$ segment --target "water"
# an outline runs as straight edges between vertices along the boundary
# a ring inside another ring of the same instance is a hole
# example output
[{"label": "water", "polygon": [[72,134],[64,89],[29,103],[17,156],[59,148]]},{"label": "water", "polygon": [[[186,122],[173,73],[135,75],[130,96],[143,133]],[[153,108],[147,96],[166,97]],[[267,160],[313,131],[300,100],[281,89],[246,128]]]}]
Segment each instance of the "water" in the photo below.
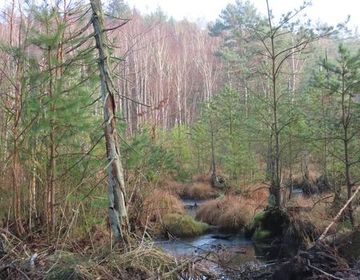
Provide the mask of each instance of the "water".
[{"label": "water", "polygon": [[187,210],[188,214],[192,216],[193,217],[195,217],[196,213],[197,210],[200,205],[207,201],[208,200],[203,200],[187,199],[183,199],[182,201],[186,210]]},{"label": "water", "polygon": [[243,255],[250,255],[255,257],[253,242],[251,240],[247,239],[241,234],[236,235],[216,233],[211,233],[188,239],[164,240],[159,240],[155,242],[155,245],[161,248],[165,251],[170,253],[176,256],[191,256],[197,254],[205,254],[209,252],[222,251],[230,250],[235,253]]},{"label": "water", "polygon": [[294,188],[292,191],[293,198],[294,197],[298,197],[303,196],[303,190],[299,188]]},{"label": "water", "polygon": [[[186,256],[203,255],[212,252],[221,252],[222,254],[225,252],[238,257],[243,261],[256,259],[255,252],[255,248],[253,242],[250,240],[245,238],[243,234],[225,234],[213,230],[213,232],[192,238],[168,240],[159,240],[155,241],[155,246],[161,248],[165,251],[175,256]],[[207,200],[184,199],[183,202],[185,208],[191,216],[195,217],[198,207]]]},{"label": "water", "polygon": [[[237,277],[233,278],[228,273],[230,267],[234,268],[236,272],[241,266],[245,267],[248,265],[256,267],[260,265],[261,266],[265,264],[262,251],[252,240],[245,238],[244,234],[229,234],[218,232],[215,228],[213,232],[192,238],[168,240],[157,240],[154,245],[175,256],[176,257],[190,257],[200,255],[214,260],[206,263],[209,270],[217,275],[217,279],[227,280],[238,279]],[[194,217],[199,206],[206,201],[187,199],[183,201],[185,209],[187,209],[188,214]],[[202,261],[206,262],[206,258]],[[227,267],[226,271],[223,267]]]}]

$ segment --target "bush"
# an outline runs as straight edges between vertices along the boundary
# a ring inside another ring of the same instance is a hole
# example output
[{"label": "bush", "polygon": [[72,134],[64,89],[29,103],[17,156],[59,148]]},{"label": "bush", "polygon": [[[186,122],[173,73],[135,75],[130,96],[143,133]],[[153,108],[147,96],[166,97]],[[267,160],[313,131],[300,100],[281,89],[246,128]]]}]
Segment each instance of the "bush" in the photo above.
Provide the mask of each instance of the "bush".
[{"label": "bush", "polygon": [[205,223],[196,221],[190,216],[186,214],[185,215],[179,214],[169,214],[165,216],[163,223],[164,223],[164,229],[174,236],[179,237],[192,237],[200,235],[205,233],[209,229],[209,225]]}]

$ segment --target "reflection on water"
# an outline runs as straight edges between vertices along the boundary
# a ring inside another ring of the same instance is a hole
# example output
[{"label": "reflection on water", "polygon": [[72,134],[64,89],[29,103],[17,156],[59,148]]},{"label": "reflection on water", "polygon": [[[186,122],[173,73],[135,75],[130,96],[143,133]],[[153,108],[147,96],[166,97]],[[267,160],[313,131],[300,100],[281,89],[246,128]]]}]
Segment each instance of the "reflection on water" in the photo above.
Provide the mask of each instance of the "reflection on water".
[{"label": "reflection on water", "polygon": [[[245,238],[243,234],[228,234],[213,232],[193,238],[184,239],[164,240],[159,240],[155,241],[155,246],[161,248],[165,251],[175,256],[189,256],[209,253],[210,252],[215,252],[219,253],[223,256],[227,255],[239,263],[256,260],[254,243],[250,240]],[[207,200],[182,199],[184,206],[188,213],[194,217],[198,207]]]},{"label": "reflection on water", "polygon": [[303,195],[303,190],[299,188],[294,188],[292,191],[293,198],[294,197],[304,196]]},{"label": "reflection on water", "polygon": [[[157,240],[154,245],[177,257],[190,257],[196,255],[206,256],[208,257],[201,262],[208,267],[208,269],[218,275],[218,279],[239,279],[229,276],[228,272],[232,267],[234,271],[238,271],[239,267],[248,265],[253,266],[264,265],[264,261],[268,259],[267,254],[262,247],[257,245],[251,240],[244,237],[244,234],[227,234],[214,231],[214,232],[192,238],[185,239],[163,240]],[[188,213],[194,217],[198,208],[205,201],[197,200],[188,199],[183,200],[184,206]],[[300,192],[295,191],[296,195],[301,195]],[[222,269],[227,266],[226,270]]]},{"label": "reflection on water", "polygon": [[253,259],[255,258],[255,253],[254,246],[252,241],[245,238],[242,234],[236,235],[232,235],[212,233],[189,239],[179,240],[181,239],[173,240],[159,240],[155,242],[155,245],[172,254],[176,256],[188,256],[196,254],[201,254],[210,252],[231,252],[237,255],[248,258]]}]

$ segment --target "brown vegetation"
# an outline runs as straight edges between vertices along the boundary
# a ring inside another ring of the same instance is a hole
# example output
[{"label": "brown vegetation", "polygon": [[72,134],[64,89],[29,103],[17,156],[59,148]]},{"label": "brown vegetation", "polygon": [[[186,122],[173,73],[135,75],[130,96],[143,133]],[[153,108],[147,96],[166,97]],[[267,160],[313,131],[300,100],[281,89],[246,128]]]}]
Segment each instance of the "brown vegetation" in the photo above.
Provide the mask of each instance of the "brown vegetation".
[{"label": "brown vegetation", "polygon": [[340,255],[336,249],[326,244],[319,242],[317,242],[314,246],[292,258],[279,267],[272,276],[272,279],[294,280],[307,279],[359,279],[360,275],[358,271],[351,268],[346,260]]},{"label": "brown vegetation", "polygon": [[196,174],[192,176],[192,180],[193,182],[197,182],[210,183],[211,182],[211,178],[210,174],[202,173],[198,174]]},{"label": "brown vegetation", "polygon": [[309,227],[311,227],[311,232],[304,232],[304,234],[311,234],[315,238],[319,236],[325,229],[332,219],[332,217],[330,214],[330,210],[333,200],[333,196],[326,195],[322,196],[305,197],[301,196],[295,197],[288,201],[286,207],[288,213],[292,220],[292,224],[298,225],[299,231],[301,227],[303,231],[309,231]]},{"label": "brown vegetation", "polygon": [[159,187],[164,190],[168,192],[179,196],[183,198],[195,199],[199,200],[210,199],[214,198],[218,196],[218,191],[211,186],[209,181],[200,175],[199,175],[194,183],[188,184],[179,182],[172,180],[165,180]]},{"label": "brown vegetation", "polygon": [[248,185],[242,193],[242,195],[246,198],[254,201],[260,206],[264,207],[267,205],[269,194],[269,186],[263,183],[257,183],[259,184]]},{"label": "brown vegetation", "polygon": [[144,199],[141,219],[142,225],[146,226],[150,224],[161,223],[164,217],[168,214],[174,213],[181,214],[185,212],[184,207],[180,199],[175,195],[169,192],[159,190],[155,190]]},{"label": "brown vegetation", "polygon": [[257,202],[243,197],[231,195],[224,196],[225,197],[209,201],[200,206],[199,210],[197,212],[196,217],[197,219],[225,230],[238,230],[243,228],[251,222],[258,208]]},{"label": "brown vegetation", "polygon": [[214,198],[218,196],[218,191],[211,187],[209,183],[199,182],[197,182],[190,185],[188,185],[184,188],[182,193],[180,195],[181,197],[194,199],[201,200]]},{"label": "brown vegetation", "polygon": [[82,247],[76,246],[72,243],[53,245],[50,246],[44,241],[39,240],[35,243],[27,244],[20,240],[10,233],[0,229],[0,279],[52,279],[56,280],[81,279],[87,280],[98,279],[107,279],[111,280],[124,279],[134,280],[143,279],[176,279],[182,275],[186,275],[193,279],[204,273],[203,269],[197,266],[195,259],[190,260],[196,265],[188,266],[189,262],[184,262],[179,265],[178,261],[172,256],[157,249],[150,243],[131,240],[131,247],[125,252],[120,248],[112,248],[110,241],[101,244],[88,242]]},{"label": "brown vegetation", "polygon": [[171,193],[181,196],[181,195],[184,191],[184,190],[187,186],[187,184],[173,180],[174,179],[166,179],[162,181],[158,187],[158,188],[168,192]]}]

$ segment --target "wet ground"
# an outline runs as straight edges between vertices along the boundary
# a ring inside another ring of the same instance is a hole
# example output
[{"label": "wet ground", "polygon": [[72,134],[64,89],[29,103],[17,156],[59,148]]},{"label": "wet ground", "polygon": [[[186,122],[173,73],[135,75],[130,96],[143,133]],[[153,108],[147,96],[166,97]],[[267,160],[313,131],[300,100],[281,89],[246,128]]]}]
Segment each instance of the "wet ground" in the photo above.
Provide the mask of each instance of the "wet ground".
[{"label": "wet ground", "polygon": [[249,255],[249,258],[255,258],[254,247],[253,242],[242,235],[238,235],[218,233],[214,232],[189,239],[163,240],[159,240],[155,242],[155,245],[176,256],[181,256],[207,253],[211,251],[228,250],[236,251],[240,254],[245,255]]},{"label": "wet ground", "polygon": [[[161,248],[165,251],[175,256],[181,257],[185,256],[190,257],[198,255],[205,255],[211,253],[222,255],[230,263],[234,265],[238,265],[242,263],[257,261],[263,257],[256,255],[256,250],[257,248],[252,240],[245,238],[244,234],[240,233],[239,234],[218,232],[217,229],[213,229],[211,232],[200,236],[184,239],[179,238],[171,240],[159,240],[155,241],[155,246]],[[198,208],[205,201],[197,200],[187,199],[183,201],[184,205],[190,215],[194,217]]]},{"label": "wet ground", "polygon": [[[244,234],[240,233],[223,233],[219,232],[214,228],[212,232],[192,238],[168,240],[158,240],[154,242],[156,246],[173,255],[179,257],[207,256],[211,255],[212,262],[209,262],[209,270],[218,273],[219,279],[224,279],[229,280],[236,279],[243,279],[242,276],[239,278],[240,272],[245,270],[254,271],[261,269],[271,264],[276,259],[276,248],[267,245],[257,244],[250,239],[245,238]],[[194,217],[199,206],[206,201],[200,200],[184,199],[183,203],[189,214]],[[302,191],[294,188],[293,195],[298,196],[302,195]],[[252,278],[243,278],[247,280]]]}]

